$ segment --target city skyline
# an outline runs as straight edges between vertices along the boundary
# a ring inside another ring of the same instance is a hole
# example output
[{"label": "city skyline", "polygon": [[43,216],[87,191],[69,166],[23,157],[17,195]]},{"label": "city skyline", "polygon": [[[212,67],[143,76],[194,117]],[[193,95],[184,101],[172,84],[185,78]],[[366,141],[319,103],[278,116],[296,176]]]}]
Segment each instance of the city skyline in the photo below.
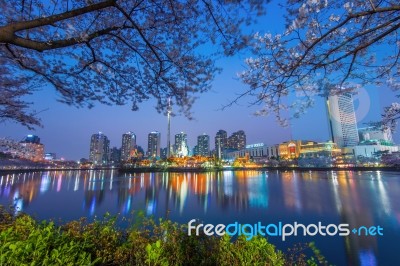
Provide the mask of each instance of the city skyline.
[{"label": "city skyline", "polygon": [[168,265],[238,265],[243,264],[294,265],[316,264],[333,265],[396,265],[400,255],[395,249],[400,237],[400,1],[329,1],[315,0],[293,1],[209,1],[36,0],[1,1],[0,47],[0,196],[3,251],[1,261],[7,264],[40,264]]},{"label": "city skyline", "polygon": [[[188,145],[192,148],[196,145],[197,137],[204,133],[210,135],[212,141],[218,130],[223,129],[227,131],[229,135],[241,129],[246,132],[247,139],[247,143],[256,143],[263,142],[271,145],[292,139],[310,139],[318,141],[325,141],[330,140],[328,124],[326,121],[326,115],[324,99],[320,98],[320,112],[317,114],[309,113],[294,122],[293,126],[285,128],[278,125],[271,116],[267,117],[257,117],[246,114],[246,124],[255,129],[241,128],[238,123],[227,123],[225,127],[218,122],[211,126],[211,130],[189,126],[192,124],[199,124],[199,121],[190,121],[182,117],[173,117],[171,120],[171,135],[174,136],[182,131],[188,134]],[[89,147],[90,136],[96,132],[103,132],[110,140],[110,147],[120,147],[123,133],[131,131],[137,135],[137,145],[147,148],[147,134],[152,131],[152,128],[157,128],[161,135],[161,148],[166,147],[167,121],[167,117],[161,114],[156,114],[154,121],[158,121],[157,126],[150,124],[146,127],[142,126],[135,131],[134,126],[127,126],[125,131],[119,132],[112,130],[105,130],[106,126],[97,130],[91,130],[87,129],[88,135],[78,137],[84,141],[79,145],[75,145],[73,140],[68,147],[76,147],[70,150],[68,155],[63,148],[55,148],[57,143],[51,143],[53,139],[49,139],[49,134],[44,134],[41,132],[46,132],[46,128],[34,131],[20,130],[26,134],[17,134],[12,135],[3,135],[3,132],[11,131],[14,128],[23,127],[16,125],[1,130],[2,136],[12,138],[18,141],[24,139],[26,135],[33,134],[38,135],[42,140],[45,145],[45,152],[53,152],[62,157],[68,159],[76,160],[89,157],[88,151]],[[386,100],[382,97],[370,96],[365,91],[361,98],[369,97],[369,110],[362,110],[366,108],[361,103],[360,99],[356,100],[355,106],[357,119],[359,126],[380,116],[379,109],[373,108],[373,106],[385,106],[370,99]],[[395,133],[393,137],[394,142],[398,142],[399,134]],[[315,124],[316,121],[319,125],[313,130],[308,124]],[[187,129],[180,130],[175,128],[183,125],[187,125]],[[68,108],[67,106],[59,105],[57,107],[63,109]],[[265,121],[267,123],[261,125],[257,122]],[[140,117],[140,112],[134,114]],[[111,129],[116,128],[111,124]],[[85,120],[77,121],[85,123]],[[249,110],[243,107],[244,111]],[[361,115],[362,120],[358,121]],[[215,145],[211,145],[211,150]],[[231,119],[228,117],[227,122]],[[72,110],[76,112],[79,110]]]},{"label": "city skyline", "polygon": [[[159,131],[161,135],[161,147],[167,147],[167,115],[158,113],[154,108],[157,104],[155,100],[151,99],[141,104],[138,111],[132,112],[130,106],[109,106],[97,104],[91,109],[78,108],[59,103],[60,96],[51,88],[44,86],[31,95],[27,97],[42,120],[44,127],[30,130],[18,124],[7,122],[0,123],[0,137],[5,137],[21,141],[28,133],[40,136],[47,152],[56,152],[58,157],[75,160],[88,157],[89,143],[92,134],[100,131],[107,135],[110,141],[110,147],[121,146],[121,134],[130,131],[134,132],[137,137],[137,144],[146,149],[147,145],[147,134],[152,131]],[[283,128],[277,123],[273,114],[266,116],[253,116],[260,106],[249,104],[253,100],[245,98],[232,106],[221,111],[222,106],[227,105],[239,95],[249,88],[237,79],[237,73],[243,72],[245,59],[252,55],[244,52],[232,57],[217,60],[217,66],[222,68],[222,72],[214,78],[211,91],[199,95],[192,108],[194,120],[190,120],[179,114],[171,117],[171,138],[176,134],[183,131],[187,134],[189,147],[195,147],[198,136],[206,132],[212,138],[219,129],[224,129],[230,134],[241,129],[245,131],[248,143],[257,143],[262,142],[271,145],[292,139],[312,139],[316,141],[327,141],[330,137],[326,118],[325,101],[323,97],[315,96],[315,104],[303,115],[298,119],[292,120],[289,127]],[[379,121],[385,107],[398,100],[395,96],[395,92],[384,86],[380,87],[371,86],[360,89],[358,95],[354,97],[357,121],[359,126],[363,127],[365,123],[372,121]],[[271,3],[266,16],[262,17],[257,25],[253,25],[249,31],[264,33],[268,32],[275,33],[283,32],[285,24],[281,8],[275,3]],[[395,143],[400,143],[400,134],[395,132],[393,138]],[[283,112],[287,116],[293,115],[294,111],[290,110]],[[289,95],[289,100],[296,100],[298,95]],[[172,110],[178,110],[179,106],[173,105]]]}]

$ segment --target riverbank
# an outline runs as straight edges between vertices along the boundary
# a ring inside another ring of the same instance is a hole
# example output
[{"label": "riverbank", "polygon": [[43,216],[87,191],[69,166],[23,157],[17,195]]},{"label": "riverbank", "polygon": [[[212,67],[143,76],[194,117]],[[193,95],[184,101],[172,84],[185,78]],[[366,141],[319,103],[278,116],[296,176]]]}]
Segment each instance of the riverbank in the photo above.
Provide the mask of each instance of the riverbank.
[{"label": "riverbank", "polygon": [[224,167],[204,168],[182,167],[171,167],[167,168],[155,167],[146,167],[124,168],[119,168],[119,171],[123,173],[149,172],[209,172],[232,171],[247,171],[251,170],[260,171],[269,171],[273,170],[284,171],[298,171],[302,172],[307,171],[400,171],[400,167],[387,167],[383,166],[375,167],[357,166],[353,167],[299,167],[280,167],[282,166],[274,167]]}]

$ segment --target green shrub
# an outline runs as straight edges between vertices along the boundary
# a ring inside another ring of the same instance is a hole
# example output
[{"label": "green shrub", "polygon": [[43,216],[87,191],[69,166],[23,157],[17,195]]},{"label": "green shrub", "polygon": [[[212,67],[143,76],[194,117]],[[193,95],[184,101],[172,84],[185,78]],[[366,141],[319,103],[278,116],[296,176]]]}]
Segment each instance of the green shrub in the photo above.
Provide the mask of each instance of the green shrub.
[{"label": "green shrub", "polygon": [[89,253],[85,252],[86,247],[79,242],[69,238],[64,234],[60,232],[60,227],[56,227],[53,222],[44,222],[37,224],[30,216],[23,215],[16,218],[14,224],[10,225],[7,229],[2,230],[0,234],[0,265],[60,265],[88,265],[93,264]]},{"label": "green shrub", "polygon": [[187,234],[187,226],[160,219],[159,221],[146,218],[142,215],[132,223],[130,228],[120,230],[117,226],[117,218],[107,214],[103,219],[92,222],[82,219],[57,226],[52,222],[43,222],[39,223],[29,216],[24,214],[16,216],[0,206],[0,265],[150,265],[154,266],[191,265],[225,265],[229,266],[240,265],[311,265],[326,264],[325,259],[313,243],[306,247],[315,253],[312,258],[307,258],[303,252],[295,252],[296,256],[285,254],[279,251],[263,237],[257,236],[248,241],[242,235],[235,240],[226,235],[222,237],[201,235],[197,236]]}]

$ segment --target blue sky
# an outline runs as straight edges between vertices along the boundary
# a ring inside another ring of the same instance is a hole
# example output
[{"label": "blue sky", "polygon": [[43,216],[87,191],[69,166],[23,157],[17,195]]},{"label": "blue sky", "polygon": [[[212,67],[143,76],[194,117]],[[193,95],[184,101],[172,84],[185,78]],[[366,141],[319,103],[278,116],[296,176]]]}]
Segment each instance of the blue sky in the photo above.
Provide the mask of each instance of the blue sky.
[{"label": "blue sky", "polygon": [[[44,127],[31,131],[12,122],[0,123],[0,137],[7,137],[17,140],[22,140],[26,134],[35,134],[40,137],[46,152],[55,152],[57,156],[75,160],[88,157],[90,139],[91,135],[100,131],[107,135],[111,142],[111,147],[115,146],[120,147],[122,134],[128,131],[136,132],[138,144],[147,150],[147,134],[155,130],[161,132],[161,143],[165,148],[166,142],[167,118],[157,113],[154,107],[156,103],[151,100],[142,104],[139,111],[132,112],[129,106],[106,106],[98,104],[93,109],[80,109],[56,102],[58,96],[52,88],[44,87],[29,98],[34,103],[34,110],[45,110],[38,115],[42,120]],[[268,144],[274,144],[291,139],[305,139],[319,141],[327,141],[329,137],[324,102],[322,98],[315,98],[316,105],[299,119],[293,120],[291,126],[283,129],[275,120],[275,116],[259,117],[252,115],[259,107],[247,105],[253,98],[243,98],[238,104],[221,111],[221,107],[234,99],[237,94],[246,90],[246,86],[237,79],[236,74],[244,69],[244,61],[246,55],[240,54],[230,58],[218,59],[217,64],[223,68],[222,73],[217,76],[210,91],[200,95],[193,107],[194,119],[190,121],[183,116],[177,116],[172,119],[171,130],[171,142],[174,135],[182,131],[187,133],[190,147],[196,146],[197,136],[205,133],[211,135],[211,148],[214,148],[214,136],[219,129],[224,129],[230,134],[239,130],[244,130],[247,136],[247,144],[262,142]],[[363,90],[355,99],[356,114],[360,127],[363,123],[373,120],[378,120],[385,106],[396,100],[393,92],[386,88],[379,88],[371,87]],[[271,5],[268,10],[267,15],[255,26],[250,29],[253,31],[279,33],[283,28],[283,20],[281,11],[275,6]],[[395,141],[400,142],[399,134],[395,134]]]}]

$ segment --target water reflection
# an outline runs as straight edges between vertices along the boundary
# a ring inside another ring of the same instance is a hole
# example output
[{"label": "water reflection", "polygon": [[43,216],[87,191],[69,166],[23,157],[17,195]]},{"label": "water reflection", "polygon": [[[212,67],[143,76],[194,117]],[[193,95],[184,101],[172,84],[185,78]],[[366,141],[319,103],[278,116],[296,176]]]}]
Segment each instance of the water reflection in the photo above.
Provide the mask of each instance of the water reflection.
[{"label": "water reflection", "polygon": [[[208,173],[150,173],[120,174],[114,171],[70,171],[36,172],[4,175],[0,176],[0,204],[14,204],[19,210],[34,214],[39,218],[61,218],[65,220],[76,219],[82,216],[102,215],[106,212],[128,215],[137,210],[144,210],[146,214],[158,217],[167,217],[180,222],[186,222],[191,219],[196,218],[209,222],[229,223],[234,221],[245,222],[277,222],[281,220],[288,222],[300,221],[306,223],[347,223],[352,227],[381,225],[384,229],[385,235],[380,238],[369,236],[360,237],[352,234],[346,237],[338,237],[329,244],[336,244],[335,252],[342,247],[342,257],[336,255],[330,247],[324,247],[325,239],[319,239],[321,249],[334,263],[354,265],[374,265],[380,262],[390,262],[389,258],[399,259],[399,255],[388,252],[398,239],[400,232],[400,183],[397,173],[387,172],[355,172],[345,171],[309,172],[247,171]],[[272,239],[278,246],[280,240]]]}]

